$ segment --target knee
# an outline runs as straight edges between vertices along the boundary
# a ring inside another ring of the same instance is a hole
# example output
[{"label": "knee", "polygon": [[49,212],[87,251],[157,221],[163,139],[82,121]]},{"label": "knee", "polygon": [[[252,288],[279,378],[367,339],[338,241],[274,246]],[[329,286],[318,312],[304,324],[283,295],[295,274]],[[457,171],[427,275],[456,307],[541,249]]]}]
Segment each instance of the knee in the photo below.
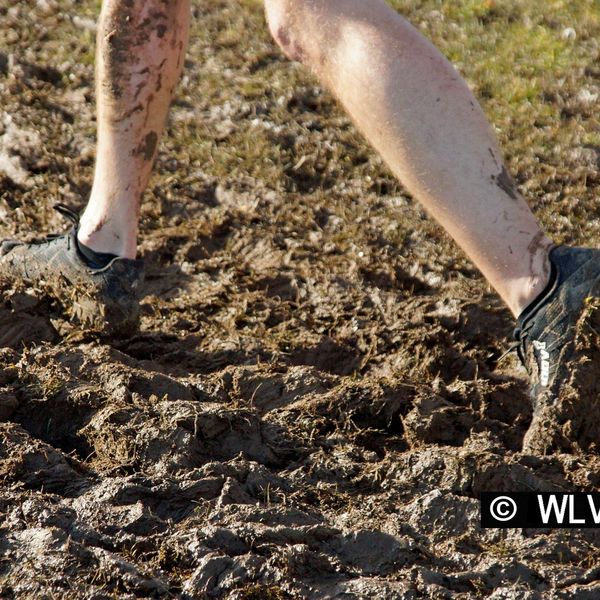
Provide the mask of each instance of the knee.
[{"label": "knee", "polygon": [[269,28],[273,37],[288,58],[294,61],[302,62],[306,62],[308,58],[308,49],[300,24],[302,20],[302,12],[309,3],[305,0],[265,0],[265,6]]}]

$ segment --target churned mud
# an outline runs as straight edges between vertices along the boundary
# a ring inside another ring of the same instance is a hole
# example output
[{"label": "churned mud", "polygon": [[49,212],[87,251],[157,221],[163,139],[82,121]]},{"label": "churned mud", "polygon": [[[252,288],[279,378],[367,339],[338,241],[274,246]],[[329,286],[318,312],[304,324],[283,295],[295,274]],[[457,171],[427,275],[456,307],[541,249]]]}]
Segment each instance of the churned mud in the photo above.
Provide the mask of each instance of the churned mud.
[{"label": "churned mud", "polygon": [[[472,598],[597,598],[600,593],[600,533],[596,530],[481,530],[478,497],[482,491],[600,490],[600,466],[594,402],[577,412],[582,393],[596,394],[599,319],[592,304],[580,322],[579,348],[593,360],[580,362],[564,403],[563,434],[573,442],[547,457],[521,451],[531,416],[524,376],[514,356],[497,363],[510,338],[513,320],[468,262],[395,181],[329,97],[299,66],[288,62],[269,39],[259,2],[213,0],[194,4],[194,24],[184,77],[142,210],[140,255],[148,266],[140,332],[125,340],[94,338],[69,322],[59,301],[15,281],[0,284],[0,598],[229,598],[234,600]],[[598,98],[598,21],[593,12],[570,13],[575,3],[561,3],[552,22],[535,2],[488,3],[472,13],[473,3],[401,3],[410,18],[459,62],[499,128],[514,179],[557,241],[597,244],[600,235],[597,211],[599,146],[592,98]],[[0,216],[2,237],[32,238],[68,227],[51,207],[58,200],[79,209],[85,205],[93,168],[93,43],[96,2],[0,2]],[[520,47],[527,56],[559,56],[557,64],[514,58]],[[508,174],[497,180],[510,196],[515,188]],[[507,37],[515,45],[506,56],[497,44]],[[576,42],[562,30],[577,26]]]}]

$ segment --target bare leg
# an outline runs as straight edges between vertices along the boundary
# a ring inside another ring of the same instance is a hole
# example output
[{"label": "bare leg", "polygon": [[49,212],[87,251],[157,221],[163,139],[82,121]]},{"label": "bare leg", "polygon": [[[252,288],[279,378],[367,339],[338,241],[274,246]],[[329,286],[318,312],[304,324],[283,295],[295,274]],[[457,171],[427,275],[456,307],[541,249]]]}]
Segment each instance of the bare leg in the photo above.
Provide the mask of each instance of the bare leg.
[{"label": "bare leg", "polygon": [[504,165],[497,141],[482,111],[465,82],[454,68],[432,44],[382,0],[265,0],[270,27],[276,39],[290,58],[303,62],[333,91],[368,139],[379,152],[408,189],[446,229],[478,267],[516,316],[542,291],[548,281],[548,250],[552,243],[541,230]]},{"label": "bare leg", "polygon": [[97,118],[98,135],[96,168],[90,200],[82,216],[78,240],[95,250],[135,259],[140,201],[149,179],[159,140],[164,128],[169,105],[182,68],[188,35],[190,9],[189,0],[104,0],[98,29],[96,67]]}]

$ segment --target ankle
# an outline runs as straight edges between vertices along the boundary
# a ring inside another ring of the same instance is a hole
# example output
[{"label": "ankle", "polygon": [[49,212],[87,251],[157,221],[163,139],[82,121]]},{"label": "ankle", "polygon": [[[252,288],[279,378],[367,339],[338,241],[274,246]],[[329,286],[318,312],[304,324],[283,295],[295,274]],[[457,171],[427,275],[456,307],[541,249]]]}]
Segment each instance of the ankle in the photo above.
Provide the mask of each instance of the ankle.
[{"label": "ankle", "polygon": [[126,258],[135,259],[137,251],[137,230],[117,230],[112,225],[114,221],[107,219],[101,219],[94,221],[85,220],[85,214],[81,220],[77,234],[77,240],[95,252],[106,254],[111,254],[119,257]]},{"label": "ankle", "polygon": [[549,258],[550,251],[555,245],[548,239],[548,244],[539,250],[537,255],[531,257],[530,269],[531,273],[527,276],[515,282],[512,301],[508,304],[516,318],[520,316],[546,294],[554,281],[555,273]]},{"label": "ankle", "polygon": [[532,294],[527,295],[519,309],[518,313],[515,313],[515,317],[520,320],[527,316],[536,312],[537,308],[542,305],[554,286],[557,275],[556,269],[552,265],[552,269],[550,274],[546,281],[546,283],[542,288],[542,281],[535,289]]}]

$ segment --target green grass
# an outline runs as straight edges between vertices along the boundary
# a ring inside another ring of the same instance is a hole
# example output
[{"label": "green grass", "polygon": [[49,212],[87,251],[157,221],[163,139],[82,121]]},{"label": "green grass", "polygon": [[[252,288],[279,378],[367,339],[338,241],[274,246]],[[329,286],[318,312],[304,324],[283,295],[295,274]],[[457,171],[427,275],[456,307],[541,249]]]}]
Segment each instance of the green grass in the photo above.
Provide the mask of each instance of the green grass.
[{"label": "green grass", "polygon": [[[544,224],[557,239],[593,242],[599,227],[590,225],[589,211],[581,221],[569,211],[575,199],[594,209],[598,177],[570,158],[572,151],[585,146],[600,147],[600,136],[596,113],[577,99],[582,89],[597,87],[599,51],[596,40],[600,38],[600,3],[596,0],[568,1],[510,0],[505,2],[466,0],[456,2],[393,0],[389,3],[429,37],[466,77],[498,133],[510,167]],[[179,106],[173,110],[169,136],[163,143],[163,153],[183,164],[220,179],[250,176],[279,193],[328,194],[343,182],[359,182],[364,193],[401,194],[403,189],[326,93],[313,93],[318,84],[303,67],[287,62],[269,36],[261,0],[215,0],[216,9],[195,3],[185,82],[178,90]],[[47,63],[66,72],[85,70],[88,85],[93,85],[93,40],[90,32],[74,27],[69,19],[59,19],[50,26],[33,19],[19,32],[24,55],[31,47]],[[89,0],[76,4],[77,15],[91,17],[98,13],[100,2]],[[227,136],[218,129],[227,117],[235,124]],[[0,44],[9,45],[10,27],[0,29]],[[74,129],[94,133],[88,122],[74,122]],[[176,119],[187,105],[196,111],[188,119]],[[572,228],[556,219],[556,214],[572,215]],[[567,27],[576,30],[575,40],[562,34]],[[185,169],[179,168],[176,176],[185,180]],[[220,109],[223,116],[213,116]]]}]

